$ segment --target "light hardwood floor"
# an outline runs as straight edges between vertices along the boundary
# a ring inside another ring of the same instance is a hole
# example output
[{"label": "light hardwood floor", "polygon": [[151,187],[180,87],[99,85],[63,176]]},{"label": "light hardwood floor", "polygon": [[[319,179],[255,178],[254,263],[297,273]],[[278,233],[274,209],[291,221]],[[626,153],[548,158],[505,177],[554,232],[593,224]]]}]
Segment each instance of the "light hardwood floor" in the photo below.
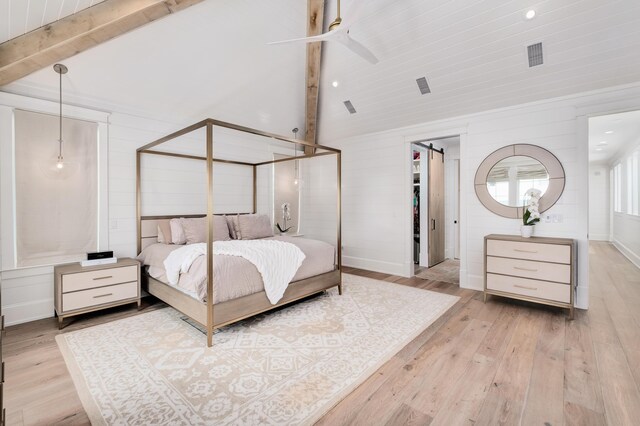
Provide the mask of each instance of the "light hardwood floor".
[{"label": "light hardwood floor", "polygon": [[[345,272],[461,296],[460,302],[409,344],[320,420],[319,425],[359,424],[368,425],[414,424],[421,425],[494,424],[557,425],[638,425],[640,421],[640,271],[608,243],[590,243],[590,311],[577,311],[575,321],[566,320],[566,311],[494,298],[483,304],[481,293],[459,289],[456,285],[350,269]],[[8,424],[84,424],[88,421],[54,339],[58,332],[55,320],[50,319],[7,328],[4,346],[6,365],[5,399]],[[70,331],[138,313],[134,308],[121,308],[77,319],[61,332]],[[150,305],[145,310],[162,307],[161,302]]]}]

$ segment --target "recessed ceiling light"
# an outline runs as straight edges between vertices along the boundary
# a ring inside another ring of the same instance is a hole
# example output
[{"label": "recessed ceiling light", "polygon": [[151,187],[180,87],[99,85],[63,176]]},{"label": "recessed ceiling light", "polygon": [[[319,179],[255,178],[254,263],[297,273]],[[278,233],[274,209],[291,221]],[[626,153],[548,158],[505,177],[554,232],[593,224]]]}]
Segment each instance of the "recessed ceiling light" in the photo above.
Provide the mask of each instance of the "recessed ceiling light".
[{"label": "recessed ceiling light", "polygon": [[602,148],[596,148],[595,151],[601,151],[604,149]]},{"label": "recessed ceiling light", "polygon": [[613,130],[609,130],[604,132],[606,134],[613,134],[614,132]]},{"label": "recessed ceiling light", "polygon": [[597,144],[601,146],[608,145],[608,142],[606,141],[602,141]]},{"label": "recessed ceiling light", "polygon": [[534,18],[536,15],[536,14],[535,10],[531,9],[532,10],[528,10],[525,15],[526,19],[530,20]]},{"label": "recessed ceiling light", "polygon": [[336,80],[335,79],[332,83],[332,85],[334,88],[339,86],[339,82]]}]

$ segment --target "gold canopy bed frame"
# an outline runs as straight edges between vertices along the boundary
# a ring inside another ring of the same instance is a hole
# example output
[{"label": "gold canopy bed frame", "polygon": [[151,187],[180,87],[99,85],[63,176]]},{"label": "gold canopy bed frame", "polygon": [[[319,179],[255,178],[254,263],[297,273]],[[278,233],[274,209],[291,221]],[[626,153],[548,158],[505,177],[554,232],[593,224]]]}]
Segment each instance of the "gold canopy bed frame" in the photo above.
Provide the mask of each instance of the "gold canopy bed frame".
[{"label": "gold canopy bed frame", "polygon": [[[341,151],[335,148],[314,144],[212,119],[206,119],[138,148],[136,152],[136,207],[137,229],[137,254],[144,248],[157,240],[157,226],[159,222],[181,217],[207,217],[206,259],[207,263],[207,297],[204,303],[169,285],[155,279],[147,274],[142,274],[148,292],[189,317],[206,328],[207,334],[207,346],[212,347],[214,330],[224,326],[293,302],[334,287],[342,294],[341,264]],[[335,270],[290,283],[281,300],[275,306],[270,303],[264,291],[213,305],[213,287],[214,277],[212,244],[213,240],[214,197],[213,190],[213,177],[214,163],[225,163],[251,167],[253,174],[253,213],[257,213],[257,168],[275,163],[335,154],[337,171],[337,258]],[[207,162],[207,214],[197,215],[142,216],[141,171],[141,155],[158,155],[203,161]],[[297,145],[305,145],[305,155],[261,162],[246,162],[214,158],[214,145],[213,130],[214,126],[225,128]],[[206,135],[206,157],[161,151],[152,148],[205,127]]]}]

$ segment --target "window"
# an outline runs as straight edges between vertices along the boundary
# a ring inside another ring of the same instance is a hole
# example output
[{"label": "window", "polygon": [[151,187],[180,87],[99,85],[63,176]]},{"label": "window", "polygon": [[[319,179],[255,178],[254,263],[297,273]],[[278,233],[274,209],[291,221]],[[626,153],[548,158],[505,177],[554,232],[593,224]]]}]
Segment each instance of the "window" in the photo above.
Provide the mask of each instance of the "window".
[{"label": "window", "polygon": [[621,213],[622,211],[622,165],[623,164],[619,163],[614,166],[613,171],[613,198],[614,212]]},{"label": "window", "polygon": [[98,244],[98,123],[72,119],[64,119],[64,167],[57,170],[56,163],[58,152],[58,116],[15,110],[15,225],[17,266],[34,266],[80,260],[86,252],[97,250]]},{"label": "window", "polygon": [[639,164],[640,151],[635,151],[627,160],[627,213],[631,215],[640,215],[639,201],[640,195]]}]

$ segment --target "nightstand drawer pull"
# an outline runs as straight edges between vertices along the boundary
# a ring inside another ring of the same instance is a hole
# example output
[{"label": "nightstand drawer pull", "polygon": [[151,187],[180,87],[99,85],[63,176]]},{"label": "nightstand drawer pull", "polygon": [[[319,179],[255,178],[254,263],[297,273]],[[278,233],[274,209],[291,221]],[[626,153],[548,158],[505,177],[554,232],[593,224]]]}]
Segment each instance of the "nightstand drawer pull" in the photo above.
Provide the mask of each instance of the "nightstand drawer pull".
[{"label": "nightstand drawer pull", "polygon": [[96,280],[100,280],[113,278],[113,276],[111,275],[109,276],[105,276],[93,278],[94,282]]},{"label": "nightstand drawer pull", "polygon": [[514,250],[515,252],[530,253],[538,253],[538,251],[534,250],[515,249]]},{"label": "nightstand drawer pull", "polygon": [[526,286],[515,284],[514,283],[514,287],[519,288],[530,290],[532,290],[537,291],[537,287],[532,287]]},{"label": "nightstand drawer pull", "polygon": [[130,282],[137,281],[138,279],[139,266],[135,265],[121,266],[114,264],[115,266],[98,270],[89,270],[85,271],[80,269],[79,271],[61,275],[62,285],[62,293],[67,293],[101,287]]},{"label": "nightstand drawer pull", "polygon": [[93,298],[99,298],[111,296],[114,294],[112,293],[108,293],[104,294],[93,296]]},{"label": "nightstand drawer pull", "polygon": [[537,272],[538,270],[539,269],[527,268],[514,266],[513,268],[517,270],[527,271],[532,272]]}]

